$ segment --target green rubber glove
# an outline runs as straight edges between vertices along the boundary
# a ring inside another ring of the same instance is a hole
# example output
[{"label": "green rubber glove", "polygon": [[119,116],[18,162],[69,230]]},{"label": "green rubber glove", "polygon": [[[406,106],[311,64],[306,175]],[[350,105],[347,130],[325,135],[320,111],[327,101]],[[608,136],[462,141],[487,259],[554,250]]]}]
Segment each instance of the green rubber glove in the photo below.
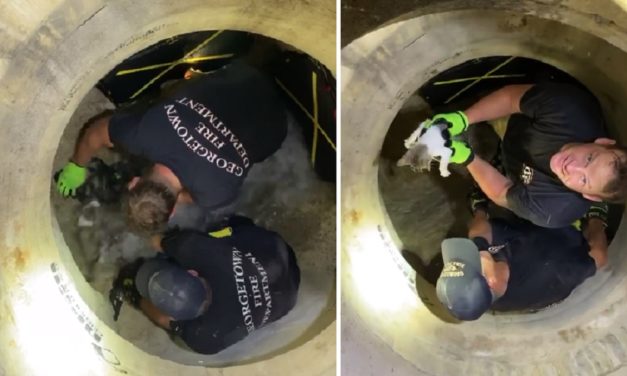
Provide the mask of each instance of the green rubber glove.
[{"label": "green rubber glove", "polygon": [[450,146],[449,146],[452,150],[452,154],[450,160],[451,163],[460,164],[465,166],[472,162],[474,158],[474,154],[472,150],[466,142],[456,140],[452,140]]},{"label": "green rubber glove", "polygon": [[437,114],[433,117],[431,121],[431,125],[436,123],[441,122],[445,123],[451,136],[456,136],[460,134],[465,131],[468,127],[468,119],[466,115],[461,111],[451,113]]},{"label": "green rubber glove", "polygon": [[78,165],[70,160],[64,167],[61,171],[57,183],[57,189],[59,193],[65,197],[74,196],[77,188],[81,186],[85,182],[87,175],[87,169]]}]

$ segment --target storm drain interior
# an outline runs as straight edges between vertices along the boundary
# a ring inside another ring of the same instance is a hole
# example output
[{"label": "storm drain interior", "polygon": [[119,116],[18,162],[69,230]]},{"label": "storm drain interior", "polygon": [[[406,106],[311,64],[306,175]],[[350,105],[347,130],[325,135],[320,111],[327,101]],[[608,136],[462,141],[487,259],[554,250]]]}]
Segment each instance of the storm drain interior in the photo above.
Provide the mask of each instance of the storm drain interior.
[{"label": "storm drain interior", "polygon": [[[250,171],[234,209],[238,213],[251,217],[257,224],[280,233],[295,250],[301,271],[301,283],[297,304],[291,312],[280,320],[254,332],[246,339],[215,355],[197,354],[172,340],[165,331],[155,326],[140,312],[125,304],[116,323],[109,317],[100,317],[123,337],[147,352],[179,363],[193,365],[220,366],[262,360],[303,344],[335,320],[335,185],[327,180],[335,174],[334,155],[329,156],[333,140],[320,137],[317,158],[313,157],[306,139],[311,139],[312,124],[303,122],[303,113],[291,110],[288,119],[288,136],[277,153]],[[65,130],[56,154],[53,172],[59,170],[71,156],[79,131],[88,120],[102,113],[138,100],[144,100],[156,95],[173,80],[181,79],[186,70],[191,67],[205,71],[219,68],[234,58],[243,58],[275,78],[285,92],[286,102],[293,101],[294,93],[287,93],[290,86],[274,74],[277,64],[288,55],[301,54],[289,46],[262,36],[236,31],[204,31],[172,37],[140,51],[117,66],[88,93],[76,110]],[[52,188],[51,199],[57,220],[76,264],[88,283],[108,302],[108,293],[120,267],[139,257],[152,257],[154,253],[148,242],[127,230],[121,210],[121,203],[116,192],[88,192],[82,200],[64,199]],[[128,163],[130,159],[118,151],[106,150],[96,155],[107,164]],[[193,208],[186,208],[178,220],[184,225],[195,221],[197,213]],[[320,118],[333,118],[334,114],[325,105],[320,105]],[[289,103],[287,108],[299,108],[300,103]],[[144,164],[133,161],[132,166],[140,169]],[[320,77],[329,80],[333,77]]]},{"label": "storm drain interior", "polygon": [[[342,50],[343,97],[348,106],[343,106],[342,137],[354,141],[342,147],[343,270],[351,270],[342,279],[343,299],[356,318],[363,321],[368,332],[388,346],[391,357],[381,350],[379,358],[390,359],[400,367],[406,363],[424,374],[469,375],[528,375],[585,374],[596,375],[620,373],[624,363],[625,281],[624,222],[620,226],[609,252],[609,268],[588,279],[563,302],[533,314],[488,314],[473,322],[456,322],[439,315],[435,290],[416,266],[413,270],[400,253],[404,250],[430,252],[429,257],[439,253],[439,240],[446,236],[455,211],[466,212],[464,201],[456,205],[438,185],[442,179],[426,177],[421,191],[409,184],[418,174],[393,167],[394,160],[381,154],[384,139],[396,126],[395,117],[402,117],[401,108],[415,107],[424,119],[432,113],[424,100],[413,92],[445,70],[473,59],[494,56],[517,56],[533,58],[552,65],[575,77],[593,92],[600,102],[612,136],[624,144],[624,102],[627,79],[623,67],[626,57],[623,33],[607,34],[606,28],[613,23],[598,23],[597,13],[582,12],[581,3],[555,8],[549,4],[510,2],[497,3],[453,1],[401,17],[355,40]],[[411,237],[403,236],[395,218],[401,215],[417,225],[411,230],[418,235],[437,233],[430,246],[409,248]],[[424,194],[427,199],[429,191],[435,192],[429,201],[416,205],[414,196]],[[353,336],[354,342],[368,345],[370,340]],[[373,272],[386,276],[370,284]],[[386,191],[393,188],[402,191],[396,198]],[[397,148],[402,148],[403,135],[397,136]],[[390,180],[396,175],[406,175],[406,179]],[[483,74],[497,67],[492,64]],[[426,230],[417,226],[424,221]],[[417,119],[407,131],[417,126]],[[363,352],[361,345],[355,352]]]},{"label": "storm drain interior", "polygon": [[[423,85],[406,101],[389,128],[382,147],[379,169],[379,188],[382,199],[394,229],[403,245],[403,256],[422,278],[417,278],[416,286],[419,296],[431,295],[423,290],[433,290],[442,268],[440,244],[443,239],[450,237],[467,237],[467,224],[471,218],[466,196],[472,187],[472,178],[465,169],[449,165],[452,175],[447,178],[441,178],[435,162],[430,172],[414,172],[407,167],[397,167],[396,162],[405,152],[403,142],[416,128],[420,122],[434,114],[464,109],[492,91],[509,84],[535,83],[544,81],[567,82],[587,89],[573,77],[554,67],[534,59],[512,56],[490,56],[464,62],[437,75]],[[506,119],[492,122],[472,125],[468,133],[473,150],[487,160],[491,160],[496,150],[496,146],[506,127]],[[608,232],[611,239],[615,233],[622,215],[623,206],[611,205]],[[510,213],[491,204],[490,209],[493,215],[507,217]],[[435,314],[443,314],[439,309]],[[441,317],[447,321],[451,317]]]}]

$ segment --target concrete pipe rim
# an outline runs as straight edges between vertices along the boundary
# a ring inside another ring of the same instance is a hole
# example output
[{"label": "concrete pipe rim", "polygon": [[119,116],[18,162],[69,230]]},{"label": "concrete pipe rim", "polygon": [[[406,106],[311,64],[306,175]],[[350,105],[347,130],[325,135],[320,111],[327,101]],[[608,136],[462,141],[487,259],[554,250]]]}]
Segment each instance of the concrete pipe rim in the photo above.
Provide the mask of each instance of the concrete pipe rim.
[{"label": "concrete pipe rim", "polygon": [[[253,32],[291,44],[313,56],[335,71],[335,4],[329,1],[315,5],[303,4],[310,15],[320,17],[314,25],[302,26],[303,10],[282,4],[262,5],[241,1],[238,5],[197,1],[153,7],[147,3],[87,3],[69,0],[54,9],[42,9],[32,17],[39,22],[28,31],[16,30],[11,34],[17,47],[2,56],[0,78],[7,90],[7,97],[0,102],[3,124],[46,124],[16,133],[6,132],[2,148],[12,157],[1,160],[7,172],[19,157],[21,164],[5,177],[5,186],[9,192],[2,219],[6,227],[3,235],[6,252],[3,257],[1,304],[4,315],[1,339],[3,344],[1,374],[49,374],[54,371],[69,374],[145,374],[147,368],[154,374],[169,374],[183,370],[189,375],[212,374],[211,370],[203,367],[185,366],[144,353],[112,331],[101,313],[108,311],[108,302],[94,295],[75,266],[51,210],[48,193],[51,162],[65,124],[84,95],[107,72],[128,56],[162,39],[192,31],[229,29]],[[219,372],[226,375],[261,374],[272,371],[277,374],[328,374],[335,370],[335,320],[330,323],[298,347],[259,362],[223,368]],[[36,313],[43,312],[58,321],[55,326],[46,325]],[[37,66],[26,63],[30,59],[37,59]],[[107,25],[116,24],[115,28],[103,28]],[[37,357],[41,362],[32,362]]]},{"label": "concrete pipe rim", "polygon": [[[378,337],[419,369],[429,374],[448,374],[489,368],[496,372],[511,365],[528,372],[534,367],[557,370],[567,366],[563,355],[540,350],[524,352],[540,337],[545,344],[563,341],[572,353],[588,351],[589,342],[598,343],[625,340],[618,331],[600,339],[598,334],[618,322],[625,310],[622,300],[624,277],[614,271],[625,269],[625,258],[619,259],[613,272],[599,273],[592,282],[587,282],[588,294],[575,293],[563,303],[536,314],[494,316],[486,315],[476,322],[459,325],[445,324],[430,313],[415,292],[415,273],[400,255],[402,243],[396,234],[381,198],[377,176],[379,152],[388,127],[405,100],[425,82],[439,72],[470,59],[493,55],[521,56],[542,61],[565,71],[580,80],[599,96],[605,110],[618,111],[608,103],[607,97],[621,98],[623,90],[603,73],[594,57],[577,55],[584,42],[577,40],[565,45],[574,59],[566,62],[540,38],[541,32],[531,33],[529,25],[567,30],[572,38],[587,38],[601,47],[593,52],[620,58],[627,50],[624,45],[619,48],[596,35],[606,35],[595,23],[586,31],[571,23],[581,15],[562,17],[558,23],[546,15],[523,15],[501,9],[493,10],[466,9],[425,14],[386,25],[352,42],[342,50],[343,138],[354,140],[343,144],[342,248],[343,296]],[[377,265],[380,280],[388,281],[386,287],[362,286],[373,265]],[[615,256],[624,239],[624,220],[609,250]],[[588,61],[590,74],[583,78],[581,64]],[[610,368],[625,362],[624,356],[612,359]],[[428,63],[420,60],[420,50],[429,52]],[[463,27],[474,26],[473,33],[463,34]],[[549,331],[551,339],[547,341],[542,331]],[[556,39],[566,38],[552,29]],[[381,112],[372,114],[367,108],[377,108]],[[614,54],[602,52],[601,48],[612,50]],[[596,375],[604,366],[590,371]],[[618,138],[624,140],[624,133],[618,132]],[[615,113],[608,120],[618,120]],[[391,297],[389,291],[395,291],[396,297]],[[558,358],[560,365],[551,364]]]}]

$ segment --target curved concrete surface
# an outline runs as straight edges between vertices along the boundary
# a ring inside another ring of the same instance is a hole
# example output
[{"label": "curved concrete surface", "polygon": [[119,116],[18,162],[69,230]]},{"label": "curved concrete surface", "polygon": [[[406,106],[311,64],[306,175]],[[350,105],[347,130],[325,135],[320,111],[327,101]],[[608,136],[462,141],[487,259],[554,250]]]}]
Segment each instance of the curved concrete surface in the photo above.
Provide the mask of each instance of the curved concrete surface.
[{"label": "curved concrete surface", "polygon": [[0,375],[103,375],[116,374],[139,375],[251,375],[262,374],[285,375],[333,375],[335,368],[335,322],[323,328],[299,346],[256,362],[219,369],[183,365],[145,353],[111,330],[106,319],[111,313],[107,301],[87,283],[76,266],[50,208],[49,189],[53,158],[64,128],[80,101],[99,79],[126,57],[164,38],[198,30],[237,29],[265,35],[300,48],[335,71],[335,2],[231,1],[208,1],[190,0],[177,2],[56,0],[43,4],[18,1],[3,4],[0,19],[3,41],[0,51],[0,123],[3,127],[3,136],[0,142],[3,198],[0,214],[2,250],[0,262]]},{"label": "curved concrete surface", "polygon": [[[381,197],[378,181],[381,148],[390,124],[406,100],[425,82],[440,72],[470,59],[487,56],[506,55],[529,57],[548,63],[572,75],[589,88],[599,99],[610,127],[617,139],[627,143],[627,132],[623,120],[627,114],[627,71],[623,68],[627,58],[627,14],[615,3],[608,1],[592,4],[582,1],[562,2],[558,5],[541,2],[446,1],[441,4],[433,2],[409,14],[405,14],[350,43],[342,52],[342,225],[342,299],[347,308],[343,312],[354,317],[343,317],[343,324],[353,321],[369,330],[371,338],[353,336],[355,343],[343,342],[343,355],[351,356],[350,349],[377,349],[385,344],[377,358],[392,364],[373,364],[368,371],[375,374],[393,369],[430,375],[590,375],[623,374],[627,359],[627,283],[626,230],[624,220],[610,248],[610,270],[596,275],[579,288],[563,303],[534,314],[484,315],[479,321],[460,324],[441,319],[432,293],[417,297],[415,285],[425,284],[399,253],[404,246],[394,229]],[[343,356],[343,371],[349,375],[364,374],[351,365]],[[349,326],[342,333],[355,333]]]}]

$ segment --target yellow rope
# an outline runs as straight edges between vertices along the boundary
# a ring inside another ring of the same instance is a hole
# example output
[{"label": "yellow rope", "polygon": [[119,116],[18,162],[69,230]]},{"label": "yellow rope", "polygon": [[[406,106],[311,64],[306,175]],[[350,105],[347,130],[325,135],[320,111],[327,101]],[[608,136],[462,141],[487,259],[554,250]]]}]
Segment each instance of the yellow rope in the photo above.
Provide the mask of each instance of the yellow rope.
[{"label": "yellow rope", "polygon": [[474,81],[467,85],[447,100],[446,99],[445,103],[449,103],[450,102],[455,98],[468,89],[473,86],[477,83],[489,76],[494,72],[496,71],[510,62],[516,57],[512,56],[502,63]]},{"label": "yellow rope", "polygon": [[190,58],[182,60],[183,61],[178,60],[170,62],[151,65],[146,66],[138,68],[129,69],[123,70],[116,72],[116,76],[120,76],[159,68],[173,64],[192,63],[203,61],[214,60],[228,58],[234,56],[233,52],[228,54],[212,55]]},{"label": "yellow rope", "polygon": [[434,86],[450,84],[458,83],[462,82],[475,80],[480,79],[486,79],[505,78],[520,77],[524,77],[527,75],[523,74],[504,74],[502,75],[493,75],[485,77],[479,76],[465,78],[453,79],[451,80],[434,82],[433,84]]},{"label": "yellow rope", "polygon": [[143,92],[147,88],[181,62],[183,61],[200,49],[202,48],[218,36],[224,31],[220,30],[213,34],[202,42],[196,47],[186,54],[180,59],[174,62],[160,73],[152,79],[130,97],[130,99],[133,99]]},{"label": "yellow rope", "polygon": [[312,86],[313,108],[313,118],[314,116],[313,125],[313,138],[311,154],[311,158],[312,166],[316,167],[315,166],[317,145],[318,131],[319,126],[318,125],[318,112],[317,89],[317,77],[316,73],[312,70]]},{"label": "yellow rope", "polygon": [[336,152],[336,147],[334,143],[330,138],[323,128],[319,125],[316,119],[309,113],[305,107],[284,85],[278,78],[275,78],[277,83],[300,108],[313,123],[315,127],[317,127],[322,135],[330,145]]}]

